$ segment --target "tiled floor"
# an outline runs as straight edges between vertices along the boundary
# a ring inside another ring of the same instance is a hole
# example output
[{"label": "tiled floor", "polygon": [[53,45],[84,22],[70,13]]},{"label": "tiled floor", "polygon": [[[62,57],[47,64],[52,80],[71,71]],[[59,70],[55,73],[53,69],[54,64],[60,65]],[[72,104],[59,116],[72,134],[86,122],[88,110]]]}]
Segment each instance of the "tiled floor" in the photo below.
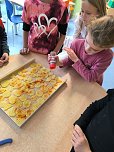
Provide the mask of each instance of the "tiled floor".
[{"label": "tiled floor", "polygon": [[[12,25],[10,21],[8,21],[8,32],[7,29],[7,19],[5,5],[4,2],[2,5],[1,3],[2,9],[3,20],[6,21],[5,25],[7,33],[8,38],[8,42],[10,49],[10,55],[17,54],[19,53],[19,51],[22,47],[22,25],[21,23],[19,27],[18,25],[18,35],[14,35],[14,45],[13,42],[13,36],[12,29]],[[107,90],[107,89],[114,88],[114,58],[111,64],[104,74],[104,81],[102,87],[103,85],[103,88]],[[74,32],[74,22],[72,19],[69,23],[68,29],[67,31],[68,35],[72,35]]]}]

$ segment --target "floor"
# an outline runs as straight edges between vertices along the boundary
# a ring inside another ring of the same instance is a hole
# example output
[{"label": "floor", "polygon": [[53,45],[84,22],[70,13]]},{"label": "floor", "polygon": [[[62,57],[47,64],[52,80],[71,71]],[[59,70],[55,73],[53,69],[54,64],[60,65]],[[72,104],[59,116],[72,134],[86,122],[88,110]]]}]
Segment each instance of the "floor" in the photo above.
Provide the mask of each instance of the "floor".
[{"label": "floor", "polygon": [[[7,28],[7,18],[5,6],[5,5],[4,1],[1,5],[2,13],[3,22],[4,20],[6,23],[4,23],[6,30],[8,38],[8,42],[10,50],[10,55],[18,54],[20,49],[22,48],[23,41],[22,38],[23,40],[22,35],[23,35],[22,32],[22,24],[21,24],[17,26],[18,30],[18,35],[14,35],[12,32],[12,27],[13,27],[10,21],[8,21],[8,30]],[[102,87],[103,85],[103,88],[107,90],[107,89],[114,88],[114,58],[111,64],[108,68],[104,74],[104,81]],[[72,18],[69,23],[67,33],[69,36],[73,34],[74,32],[74,21]],[[14,28],[13,29],[14,31]],[[114,49],[113,50],[114,52]]]},{"label": "floor", "polygon": [[[7,19],[6,10],[5,6],[5,2],[4,1],[1,5],[2,15],[3,22],[4,21],[6,22],[4,23],[7,34],[9,47],[10,49],[10,55],[18,54],[20,49],[22,48],[22,41],[23,43],[22,34],[23,36],[22,31],[22,24],[17,25],[18,35],[13,34],[14,30],[14,27],[12,23],[8,20]],[[19,11],[15,13],[21,14],[23,12]],[[8,23],[8,27],[7,25]]]}]

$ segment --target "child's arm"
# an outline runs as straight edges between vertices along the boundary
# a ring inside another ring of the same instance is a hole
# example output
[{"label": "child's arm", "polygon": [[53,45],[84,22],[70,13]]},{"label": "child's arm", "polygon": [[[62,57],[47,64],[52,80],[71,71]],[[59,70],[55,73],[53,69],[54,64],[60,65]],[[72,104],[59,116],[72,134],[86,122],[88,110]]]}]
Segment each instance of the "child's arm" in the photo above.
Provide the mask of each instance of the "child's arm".
[{"label": "child's arm", "polygon": [[2,43],[1,41],[2,45],[2,48],[3,54],[6,53],[9,55],[9,48],[7,42],[7,35],[5,31],[5,30],[4,28],[2,34],[1,32],[2,38]]},{"label": "child's arm", "polygon": [[101,59],[98,59],[97,61],[97,57],[95,63],[89,68],[80,60],[77,61],[79,62],[74,63],[72,66],[84,79],[90,82],[94,82],[98,81],[99,76],[101,76],[110,64],[112,60],[113,56],[113,55],[110,54],[112,53],[107,53],[107,54],[104,58],[102,55]]},{"label": "child's arm", "polygon": [[1,19],[0,20],[0,30],[1,44],[1,51],[0,49],[1,53],[0,54],[2,54],[1,58],[0,59],[0,66],[4,66],[2,65],[6,62],[8,62],[9,58],[9,48],[7,42],[7,34],[6,34],[4,26]]},{"label": "child's arm", "polygon": [[52,51],[56,51],[54,52],[58,53],[62,46],[65,39],[65,35],[61,34],[60,33],[60,37],[58,42],[54,50]]},{"label": "child's arm", "polygon": [[28,31],[23,31],[23,48],[28,48]]},{"label": "child's arm", "polygon": [[65,8],[63,15],[61,19],[58,24],[58,30],[60,34],[60,36],[57,44],[54,50],[52,51],[55,51],[57,54],[59,52],[64,42],[67,30],[68,22],[69,17],[68,10],[69,9]]},{"label": "child's arm", "polygon": [[23,48],[20,50],[20,54],[25,55],[29,53],[28,44],[28,34],[30,29],[30,25],[25,23],[24,21],[23,26]]},{"label": "child's arm", "polygon": [[59,52],[64,42],[66,34],[68,24],[67,23],[65,24],[58,24],[58,30],[60,34],[60,37],[56,46],[54,50],[52,51],[55,51],[57,54]]}]

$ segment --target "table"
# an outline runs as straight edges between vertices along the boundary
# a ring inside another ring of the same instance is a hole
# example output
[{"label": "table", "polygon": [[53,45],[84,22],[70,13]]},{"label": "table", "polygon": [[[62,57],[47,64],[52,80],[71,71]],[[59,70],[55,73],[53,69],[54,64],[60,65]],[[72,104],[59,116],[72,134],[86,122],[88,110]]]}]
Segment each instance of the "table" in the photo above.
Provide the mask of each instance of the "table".
[{"label": "table", "polygon": [[24,0],[8,0],[17,5],[19,5],[23,7],[24,5]]},{"label": "table", "polygon": [[[90,83],[86,81],[77,74],[70,66],[66,68],[58,68],[53,72],[56,74],[67,80],[66,84],[61,87],[33,116],[20,128],[15,125],[10,118],[5,115],[1,110],[0,113],[0,140],[7,138],[13,138],[14,142],[10,145],[1,146],[0,149],[3,152],[59,152],[69,152],[71,145],[71,139],[73,123],[90,103],[95,100],[103,97],[107,94],[104,89],[96,83]],[[0,69],[0,77],[3,77],[8,70],[13,70],[23,63],[27,62],[31,58],[35,58],[37,62],[42,64],[46,67],[49,67],[47,60],[47,56],[45,55],[31,53],[28,55],[23,56],[21,55],[17,55],[11,56],[8,64]]]}]

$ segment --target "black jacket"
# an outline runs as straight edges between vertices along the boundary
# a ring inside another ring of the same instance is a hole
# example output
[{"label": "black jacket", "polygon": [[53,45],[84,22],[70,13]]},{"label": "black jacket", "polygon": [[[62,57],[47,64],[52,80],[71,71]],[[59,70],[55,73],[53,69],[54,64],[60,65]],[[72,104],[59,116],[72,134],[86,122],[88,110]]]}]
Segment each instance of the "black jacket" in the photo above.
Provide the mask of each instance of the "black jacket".
[{"label": "black jacket", "polygon": [[0,20],[0,58],[3,54],[4,53],[8,53],[9,55],[9,48],[7,44],[7,34],[6,34],[4,26],[1,19]]},{"label": "black jacket", "polygon": [[[107,91],[108,95],[101,99],[97,101],[96,101],[89,106],[84,112],[81,116],[74,124],[74,125],[76,124],[80,126],[86,136],[90,146],[91,151],[94,152],[114,152],[114,89],[111,89]],[[72,148],[71,152],[74,152],[74,149]]]}]

